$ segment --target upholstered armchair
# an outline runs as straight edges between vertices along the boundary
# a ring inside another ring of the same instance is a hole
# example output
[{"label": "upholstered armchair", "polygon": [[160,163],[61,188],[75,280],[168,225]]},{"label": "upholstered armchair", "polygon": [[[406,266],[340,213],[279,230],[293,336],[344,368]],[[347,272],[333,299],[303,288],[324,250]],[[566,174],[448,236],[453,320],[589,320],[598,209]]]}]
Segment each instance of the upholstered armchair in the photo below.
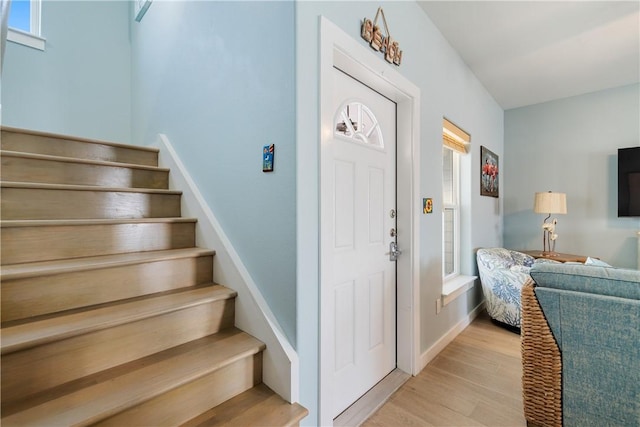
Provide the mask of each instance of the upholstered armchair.
[{"label": "upholstered armchair", "polygon": [[529,271],[535,260],[533,257],[519,252],[501,248],[486,248],[477,250],[477,261],[487,312],[492,319],[515,328],[521,328],[521,293],[522,285],[530,278]]}]

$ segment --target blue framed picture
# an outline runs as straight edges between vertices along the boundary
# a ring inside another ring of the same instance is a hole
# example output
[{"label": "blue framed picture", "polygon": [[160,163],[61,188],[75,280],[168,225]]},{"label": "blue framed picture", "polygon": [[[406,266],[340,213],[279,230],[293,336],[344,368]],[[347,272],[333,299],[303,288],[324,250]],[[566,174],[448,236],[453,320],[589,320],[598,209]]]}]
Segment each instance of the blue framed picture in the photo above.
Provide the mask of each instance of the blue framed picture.
[{"label": "blue framed picture", "polygon": [[263,148],[263,172],[272,172],[274,169],[274,160],[275,144],[265,145]]}]

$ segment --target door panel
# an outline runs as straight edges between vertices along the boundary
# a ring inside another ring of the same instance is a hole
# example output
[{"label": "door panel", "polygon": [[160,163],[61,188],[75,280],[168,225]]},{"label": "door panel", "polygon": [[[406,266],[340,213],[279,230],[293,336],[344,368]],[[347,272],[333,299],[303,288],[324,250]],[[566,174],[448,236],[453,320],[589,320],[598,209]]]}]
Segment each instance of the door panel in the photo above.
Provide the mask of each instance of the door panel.
[{"label": "door panel", "polygon": [[369,208],[368,212],[369,216],[369,244],[384,244],[384,170],[379,168],[369,168],[369,183],[368,187],[369,193]]},{"label": "door panel", "polygon": [[355,212],[354,208],[355,194],[355,166],[354,162],[336,160],[335,165],[335,190],[334,188],[335,200],[334,220],[335,228],[335,249],[354,249],[354,236],[355,232],[354,219]]},{"label": "door panel", "polygon": [[321,326],[329,329],[333,342],[322,344],[333,345],[333,416],[339,414],[396,367],[396,304],[395,297],[396,265],[389,258],[389,243],[395,240],[390,230],[396,227],[395,216],[389,213],[395,209],[396,104],[342,72],[334,68],[334,102],[336,117],[333,130],[334,138],[324,147],[327,164],[322,166],[321,191],[321,238],[322,286],[331,297],[322,302],[323,319],[331,319],[331,324]]}]

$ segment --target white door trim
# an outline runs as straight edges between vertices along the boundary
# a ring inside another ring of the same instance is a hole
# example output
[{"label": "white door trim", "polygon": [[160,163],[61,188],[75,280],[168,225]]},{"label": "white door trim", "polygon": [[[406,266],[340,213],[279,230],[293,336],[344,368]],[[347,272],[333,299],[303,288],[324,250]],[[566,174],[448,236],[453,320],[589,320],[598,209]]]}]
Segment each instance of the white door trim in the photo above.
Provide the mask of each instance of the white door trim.
[{"label": "white door trim", "polygon": [[[403,253],[397,262],[397,368],[413,375],[418,374],[420,357],[419,255],[419,220],[422,209],[419,192],[420,172],[420,89],[403,76],[390,65],[382,60],[370,49],[364,46],[327,19],[320,17],[320,141],[320,164],[326,161],[323,147],[333,135],[332,131],[334,111],[332,100],[332,68],[337,67],[393,101],[397,103],[397,181],[398,239]],[[319,425],[332,426],[332,385],[333,332],[325,327],[322,301],[326,298],[321,263],[320,268],[320,338]]]}]

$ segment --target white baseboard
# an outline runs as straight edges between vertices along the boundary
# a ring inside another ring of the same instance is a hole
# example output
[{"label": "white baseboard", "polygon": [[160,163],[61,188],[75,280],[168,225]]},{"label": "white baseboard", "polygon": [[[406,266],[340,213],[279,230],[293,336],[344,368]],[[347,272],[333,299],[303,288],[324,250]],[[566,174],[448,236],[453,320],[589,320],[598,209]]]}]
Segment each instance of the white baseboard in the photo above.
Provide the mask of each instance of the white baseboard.
[{"label": "white baseboard", "polygon": [[420,356],[420,372],[430,362],[449,344],[479,315],[484,308],[484,300],[464,318],[453,327],[443,336]]},{"label": "white baseboard", "polygon": [[215,282],[229,287],[238,293],[235,306],[236,326],[267,344],[263,357],[263,382],[282,397],[290,402],[297,402],[299,398],[299,362],[297,353],[285,336],[276,319],[251,276],[185,167],[165,134],[159,134],[155,145],[159,150],[159,164],[170,169],[169,184],[171,189],[178,189],[182,191],[182,216],[197,218],[196,239],[198,245],[215,250],[213,271]]}]

